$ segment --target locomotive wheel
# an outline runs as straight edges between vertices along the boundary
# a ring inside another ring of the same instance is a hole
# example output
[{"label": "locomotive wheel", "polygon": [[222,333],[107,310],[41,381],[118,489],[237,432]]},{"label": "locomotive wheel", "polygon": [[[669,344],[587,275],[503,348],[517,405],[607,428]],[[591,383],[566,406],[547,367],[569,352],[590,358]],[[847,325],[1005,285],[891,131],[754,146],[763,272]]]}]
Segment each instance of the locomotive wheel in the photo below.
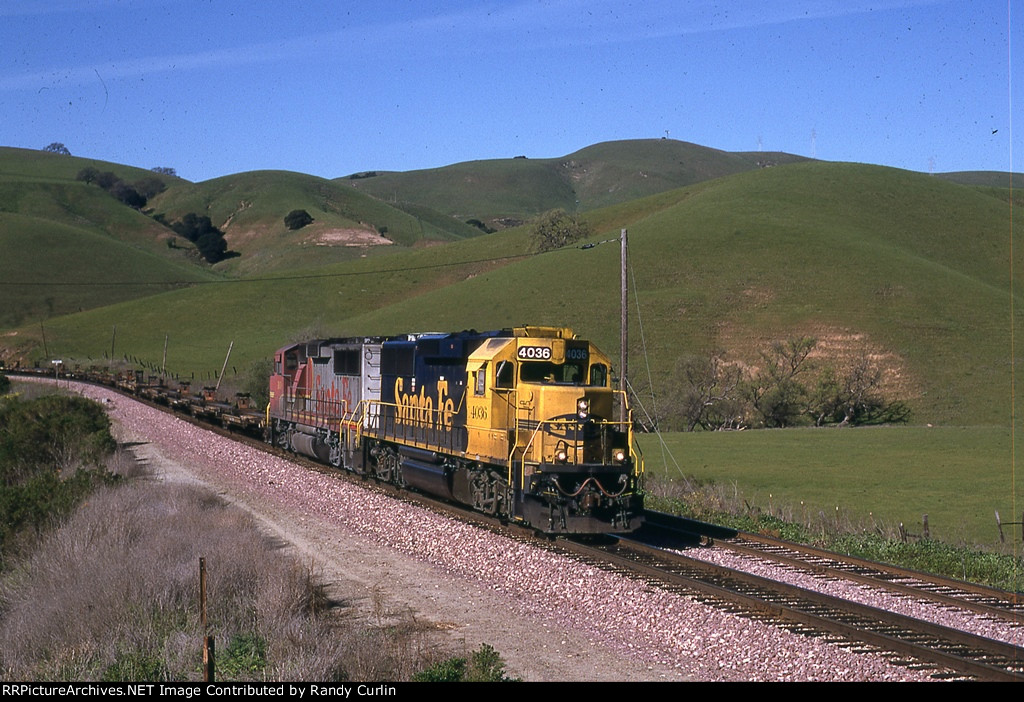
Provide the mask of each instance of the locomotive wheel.
[{"label": "locomotive wheel", "polygon": [[382,449],[377,457],[377,463],[375,473],[377,478],[383,481],[396,484],[400,484],[400,460],[398,455],[392,447],[386,447]]},{"label": "locomotive wheel", "polygon": [[496,472],[489,470],[478,470],[473,473],[471,480],[471,492],[474,509],[492,516],[504,516],[506,512],[505,505],[507,496],[504,487],[504,482]]},{"label": "locomotive wheel", "polygon": [[334,441],[329,442],[329,463],[336,468],[343,468],[343,454],[340,442]]},{"label": "locomotive wheel", "polygon": [[291,450],[290,432],[290,428],[282,424],[283,425],[278,425],[277,429],[274,433],[275,442],[278,447],[285,450]]},{"label": "locomotive wheel", "polygon": [[493,487],[489,482],[486,475],[481,471],[477,471],[473,473],[471,483],[472,505],[475,510],[491,515],[495,515],[496,505],[496,501],[494,500]]}]

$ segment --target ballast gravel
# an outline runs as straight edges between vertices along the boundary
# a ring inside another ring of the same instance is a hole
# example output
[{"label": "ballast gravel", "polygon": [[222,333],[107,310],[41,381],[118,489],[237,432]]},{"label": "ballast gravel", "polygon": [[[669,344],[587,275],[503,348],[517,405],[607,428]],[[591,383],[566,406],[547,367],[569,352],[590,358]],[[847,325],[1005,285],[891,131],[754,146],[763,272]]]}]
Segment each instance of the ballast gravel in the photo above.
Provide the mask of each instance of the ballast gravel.
[{"label": "ballast gravel", "polygon": [[1024,617],[1017,624],[1005,620],[996,620],[961,609],[950,609],[931,603],[919,601],[910,596],[899,595],[869,586],[812,574],[743,555],[730,553],[725,549],[691,549],[684,552],[687,556],[726,567],[736,569],[773,580],[786,583],[888,611],[902,614],[943,626],[1019,646],[1024,646]]},{"label": "ballast gravel", "polygon": [[150,462],[162,462],[167,470],[183,470],[260,518],[275,535],[292,543],[325,582],[354,589],[347,597],[380,615],[404,606],[449,632],[470,651],[486,641],[504,655],[509,673],[532,681],[677,680],[729,681],[929,681],[929,671],[896,666],[875,653],[854,653],[834,644],[715,609],[682,595],[669,593],[622,575],[607,572],[468,525],[247,447],[104,388],[77,385],[77,391],[107,404],[123,441],[142,442],[134,448]]}]

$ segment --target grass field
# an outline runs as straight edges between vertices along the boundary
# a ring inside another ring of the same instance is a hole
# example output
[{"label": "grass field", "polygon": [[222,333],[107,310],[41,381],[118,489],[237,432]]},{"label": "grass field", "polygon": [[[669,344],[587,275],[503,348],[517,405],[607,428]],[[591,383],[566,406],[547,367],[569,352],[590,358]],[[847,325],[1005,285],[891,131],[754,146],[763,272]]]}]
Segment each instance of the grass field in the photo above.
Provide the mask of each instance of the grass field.
[{"label": "grass field", "polygon": [[[998,510],[1003,522],[1020,522],[1024,508],[1024,470],[1014,462],[1009,427],[992,426],[958,427],[901,426],[846,429],[798,429],[733,432],[678,433],[665,435],[665,452],[654,434],[641,437],[648,472],[677,480],[683,477],[719,483],[750,505],[797,522],[817,522],[822,512],[828,521],[836,517],[838,506],[840,525],[869,530],[876,524],[890,530],[902,522],[911,534],[921,535],[923,515],[927,514],[932,537],[950,543],[999,547],[995,515]],[[1021,526],[1005,528],[1019,546]]]}]

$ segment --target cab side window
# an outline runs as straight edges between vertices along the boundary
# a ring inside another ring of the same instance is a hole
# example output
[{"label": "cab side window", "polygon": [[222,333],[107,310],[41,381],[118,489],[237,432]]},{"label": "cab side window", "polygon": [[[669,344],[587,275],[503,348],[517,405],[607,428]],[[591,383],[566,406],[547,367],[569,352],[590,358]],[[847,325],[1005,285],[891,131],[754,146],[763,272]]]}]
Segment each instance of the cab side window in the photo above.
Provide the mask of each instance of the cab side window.
[{"label": "cab side window", "polygon": [[475,377],[474,392],[475,396],[482,396],[485,394],[487,370],[487,365],[486,363],[482,365],[480,369],[474,372]]},{"label": "cab side window", "polygon": [[498,363],[496,370],[496,387],[503,388],[514,388],[515,372],[514,363],[507,361],[502,361]]}]

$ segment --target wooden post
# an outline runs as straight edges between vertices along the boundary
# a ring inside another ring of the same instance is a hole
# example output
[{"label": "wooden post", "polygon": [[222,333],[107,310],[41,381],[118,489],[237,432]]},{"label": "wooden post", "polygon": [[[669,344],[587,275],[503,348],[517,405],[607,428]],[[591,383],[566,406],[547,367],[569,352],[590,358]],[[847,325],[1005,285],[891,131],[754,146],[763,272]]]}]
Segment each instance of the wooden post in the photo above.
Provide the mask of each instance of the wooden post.
[{"label": "wooden post", "polygon": [[165,340],[163,348],[163,356],[161,370],[161,374],[165,376],[166,374],[166,362],[168,343],[169,335],[165,334]]},{"label": "wooden post", "polygon": [[206,602],[206,573],[205,558],[201,556],[199,561],[200,575],[200,606],[201,628],[205,637],[207,631]]},{"label": "wooden post", "polygon": [[216,384],[215,390],[219,390],[220,385],[229,360],[230,356],[233,346],[233,340],[229,343],[229,347],[222,367],[221,372]]},{"label": "wooden post", "polygon": [[206,592],[206,571],[205,558],[200,556],[200,607],[201,629],[203,633],[203,673],[205,682],[215,682],[215,648],[213,636],[208,634],[207,627]]},{"label": "wooden post", "polygon": [[[620,389],[625,399],[627,392],[628,358],[628,253],[627,230],[623,227],[620,231],[620,276],[621,280],[620,295]],[[624,400],[622,421],[627,421],[625,406]]]},{"label": "wooden post", "polygon": [[215,682],[215,650],[214,637],[210,635],[204,637],[203,660],[204,682]]}]

